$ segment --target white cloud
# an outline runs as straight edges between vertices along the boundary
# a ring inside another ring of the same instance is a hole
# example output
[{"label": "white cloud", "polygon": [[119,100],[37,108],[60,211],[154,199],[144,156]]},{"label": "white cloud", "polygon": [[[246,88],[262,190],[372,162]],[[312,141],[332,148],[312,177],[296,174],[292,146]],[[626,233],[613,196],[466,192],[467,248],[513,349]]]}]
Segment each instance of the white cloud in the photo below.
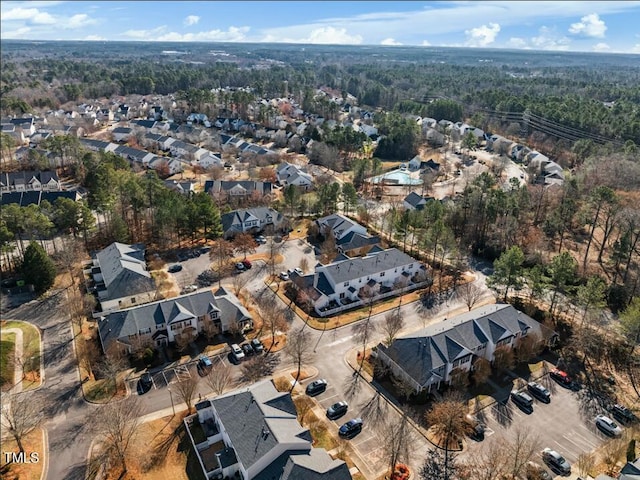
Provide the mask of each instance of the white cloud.
[{"label": "white cloud", "polygon": [[597,52],[604,52],[609,51],[612,49],[611,48],[607,43],[601,42],[599,43],[598,43],[593,46],[593,50]]},{"label": "white cloud", "polygon": [[573,34],[587,36],[587,37],[604,38],[607,27],[604,21],[600,19],[598,14],[593,13],[582,17],[580,22],[574,23],[570,25],[569,32]]},{"label": "white cloud", "polygon": [[403,44],[390,37],[385,39],[380,42],[381,45],[390,46],[399,46],[403,45]]},{"label": "white cloud", "polygon": [[330,26],[326,26],[313,29],[306,37],[288,37],[274,33],[270,33],[261,39],[262,42],[270,42],[316,44],[331,44],[354,45],[361,44],[363,39],[361,35],[349,35],[346,28],[337,28]]},{"label": "white cloud", "polygon": [[198,23],[200,19],[200,17],[195,15],[190,15],[185,18],[183,23],[184,23],[185,26],[190,26],[194,25]]},{"label": "white cloud", "polygon": [[134,39],[143,40],[155,40],[161,34],[166,31],[167,27],[165,26],[161,26],[154,29],[148,30],[129,30],[123,33],[122,36],[129,37]]},{"label": "white cloud", "polygon": [[519,37],[511,37],[508,41],[506,45],[510,48],[520,49],[529,47],[528,46],[528,42],[524,39]]},{"label": "white cloud", "polygon": [[635,44],[631,49],[631,53],[640,53],[640,44]]},{"label": "white cloud", "polygon": [[431,43],[427,40],[423,40],[421,44],[421,46],[431,46]]},{"label": "white cloud", "polygon": [[149,40],[186,42],[199,41],[220,41],[239,42],[246,39],[246,33],[251,29],[248,27],[236,27],[232,26],[225,30],[214,29],[214,30],[192,33],[181,34],[174,32],[167,33]]},{"label": "white cloud", "polygon": [[68,28],[72,29],[79,28],[97,23],[96,21],[85,14],[75,14],[66,21],[62,21],[63,28]]},{"label": "white cloud", "polygon": [[245,40],[250,27],[236,27],[232,26],[225,30],[218,29],[193,33],[187,33],[183,34],[171,31],[169,33],[166,24],[156,28],[147,30],[128,30],[120,35],[126,38],[149,41],[171,41],[182,42],[205,41],[224,41],[237,42]]},{"label": "white cloud", "polygon": [[568,50],[570,46],[571,40],[565,36],[559,36],[556,32],[555,28],[550,28],[543,25],[539,30],[539,35],[531,38],[531,42],[534,48],[545,50]]},{"label": "white cloud", "polygon": [[2,21],[19,20],[25,21],[28,23],[38,25],[46,25],[55,23],[56,19],[51,15],[49,13],[40,11],[36,8],[22,8],[18,7],[2,13]]},{"label": "white cloud", "polygon": [[493,43],[501,29],[499,24],[495,23],[489,23],[489,25],[484,25],[464,31],[467,36],[467,45],[473,47],[486,47]]},{"label": "white cloud", "polygon": [[6,39],[18,39],[22,38],[31,31],[31,27],[22,27],[15,30],[8,31],[3,28],[0,33],[1,33],[1,38]]},{"label": "white cloud", "polygon": [[301,43],[324,44],[358,44],[362,43],[362,37],[359,35],[348,35],[346,28],[337,29],[329,26],[330,27],[324,27],[313,30],[307,39],[303,39]]},{"label": "white cloud", "polygon": [[102,37],[98,35],[89,35],[83,38],[86,41],[106,41],[106,38]]}]

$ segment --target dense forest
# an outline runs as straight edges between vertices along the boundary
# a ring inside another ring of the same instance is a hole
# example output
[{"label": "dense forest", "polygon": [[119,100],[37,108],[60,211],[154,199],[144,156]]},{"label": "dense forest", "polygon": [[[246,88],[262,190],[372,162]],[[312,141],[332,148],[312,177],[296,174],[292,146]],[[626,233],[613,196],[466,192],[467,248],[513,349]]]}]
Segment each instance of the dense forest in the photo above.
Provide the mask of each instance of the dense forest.
[{"label": "dense forest", "polygon": [[[2,42],[2,113],[21,113],[35,107],[56,107],[68,101],[122,94],[168,94],[191,89],[211,89],[221,87],[251,87],[255,96],[273,97],[283,95],[285,80],[289,91],[301,104],[318,86],[326,86],[358,97],[360,105],[457,121],[479,112],[486,128],[494,118],[509,123],[509,115],[531,114],[533,126],[547,133],[581,132],[578,138],[591,138],[599,143],[631,141],[640,145],[640,66],[635,55],[618,55],[478,50],[419,48],[376,49],[372,47],[274,46],[262,45],[249,49],[230,44],[190,44],[188,50],[181,44],[161,43],[145,44],[142,50],[138,44],[64,42],[65,49],[55,49],[56,43]],[[450,104],[433,102],[434,99],[450,99]],[[225,52],[229,56],[219,57],[215,52]],[[577,139],[566,135],[559,138]]]}]

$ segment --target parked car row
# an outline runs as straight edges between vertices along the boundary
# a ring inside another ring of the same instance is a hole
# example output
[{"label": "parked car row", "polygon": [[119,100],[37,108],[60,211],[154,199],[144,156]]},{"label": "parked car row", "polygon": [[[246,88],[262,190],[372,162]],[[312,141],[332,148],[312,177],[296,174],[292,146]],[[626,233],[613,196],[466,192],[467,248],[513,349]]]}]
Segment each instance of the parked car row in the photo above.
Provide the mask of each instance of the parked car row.
[{"label": "parked car row", "polygon": [[231,352],[232,356],[236,363],[239,363],[247,357],[260,354],[264,352],[264,346],[259,339],[254,339],[249,342],[241,345],[235,344],[231,344]]},{"label": "parked car row", "polygon": [[[352,439],[362,431],[363,426],[363,422],[361,418],[354,418],[339,426],[338,433],[341,438]],[[348,404],[342,400],[331,405],[326,411],[326,416],[331,420],[335,420],[345,415],[348,410]],[[327,380],[322,378],[313,381],[307,385],[305,392],[309,396],[314,397],[326,391],[327,387]]]}]

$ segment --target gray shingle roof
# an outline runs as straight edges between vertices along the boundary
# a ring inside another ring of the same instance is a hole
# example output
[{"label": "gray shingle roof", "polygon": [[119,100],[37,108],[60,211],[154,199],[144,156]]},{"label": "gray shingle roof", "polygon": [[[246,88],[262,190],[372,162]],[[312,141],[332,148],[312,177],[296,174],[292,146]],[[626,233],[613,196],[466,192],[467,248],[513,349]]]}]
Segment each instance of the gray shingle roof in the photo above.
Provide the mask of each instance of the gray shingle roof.
[{"label": "gray shingle roof", "polygon": [[418,261],[405,253],[395,248],[391,248],[378,252],[374,252],[370,251],[368,255],[364,257],[353,258],[329,264],[319,268],[322,271],[328,276],[332,278],[334,285],[374,274],[394,268],[418,262]]},{"label": "gray shingle roof", "polygon": [[130,245],[114,242],[96,255],[107,292],[107,299],[114,299],[155,290],[155,284],[146,268],[144,257],[145,248],[141,245]]},{"label": "gray shingle roof", "polygon": [[317,448],[310,451],[297,454],[292,454],[289,458],[282,473],[281,480],[348,480],[352,478],[347,464],[340,460],[335,460],[330,457],[324,449]]},{"label": "gray shingle roof", "polygon": [[[273,224],[277,227],[281,224],[284,219],[283,215],[271,208],[267,207],[257,207],[255,208],[235,210],[222,215],[221,220],[223,232],[228,233],[235,231],[238,232],[242,231],[241,224],[250,220],[259,220],[260,224],[257,226],[261,228],[267,225]],[[266,221],[269,216],[272,221]],[[239,226],[239,228],[235,228],[235,224]]]},{"label": "gray shingle roof", "polygon": [[151,303],[109,314],[98,322],[99,331],[104,349],[109,351],[109,347],[115,340],[125,341],[127,336],[137,334],[141,330],[151,328],[152,333],[159,326],[166,325],[175,320],[182,318],[200,317],[215,311],[219,311],[219,317],[225,320],[238,321],[251,318],[250,314],[240,303],[235,296],[221,288],[214,293],[210,290],[189,294],[169,299]]},{"label": "gray shingle roof", "polygon": [[265,381],[254,385],[249,391],[237,392],[211,400],[218,415],[222,422],[236,453],[238,459],[247,470],[251,467],[281,443],[296,445],[299,450],[311,447],[308,440],[299,438],[300,434],[308,430],[298,423],[294,405],[289,394],[285,392],[278,392],[270,381]]},{"label": "gray shingle roof", "polygon": [[381,352],[393,360],[408,375],[421,385],[426,385],[439,368],[465,353],[469,353],[490,340],[495,344],[499,339],[529,330],[540,333],[544,327],[527,315],[517,310],[512,305],[488,305],[457,316],[395,340],[391,346],[377,345]]}]

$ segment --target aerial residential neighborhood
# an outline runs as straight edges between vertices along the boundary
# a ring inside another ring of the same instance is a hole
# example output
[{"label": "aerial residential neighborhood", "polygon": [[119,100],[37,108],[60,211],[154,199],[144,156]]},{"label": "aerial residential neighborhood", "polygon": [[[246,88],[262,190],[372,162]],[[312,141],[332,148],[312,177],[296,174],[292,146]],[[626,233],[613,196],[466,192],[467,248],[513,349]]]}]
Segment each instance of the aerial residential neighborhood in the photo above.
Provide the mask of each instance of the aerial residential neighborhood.
[{"label": "aerial residential neighborhood", "polygon": [[[278,6],[201,2],[196,11],[179,2],[99,4],[100,20],[86,2],[38,2],[26,7],[3,1],[0,191],[0,373],[1,477],[9,479],[360,480],[632,480],[640,476],[640,266],[638,54],[616,50],[614,21],[637,6],[555,5],[554,29],[540,23],[530,41],[497,12],[488,17],[478,1],[466,6],[474,15],[461,16],[457,2],[430,2],[424,18],[423,6],[342,3],[341,21],[335,5],[293,2]],[[435,45],[417,35],[413,19],[420,19],[420,35],[438,35],[434,17],[458,11],[456,36]],[[523,30],[542,21],[539,12],[522,13],[514,2],[500,2]],[[310,23],[292,31],[282,25],[302,7]],[[256,14],[265,25],[239,28]],[[543,35],[567,30],[552,42]]]}]

